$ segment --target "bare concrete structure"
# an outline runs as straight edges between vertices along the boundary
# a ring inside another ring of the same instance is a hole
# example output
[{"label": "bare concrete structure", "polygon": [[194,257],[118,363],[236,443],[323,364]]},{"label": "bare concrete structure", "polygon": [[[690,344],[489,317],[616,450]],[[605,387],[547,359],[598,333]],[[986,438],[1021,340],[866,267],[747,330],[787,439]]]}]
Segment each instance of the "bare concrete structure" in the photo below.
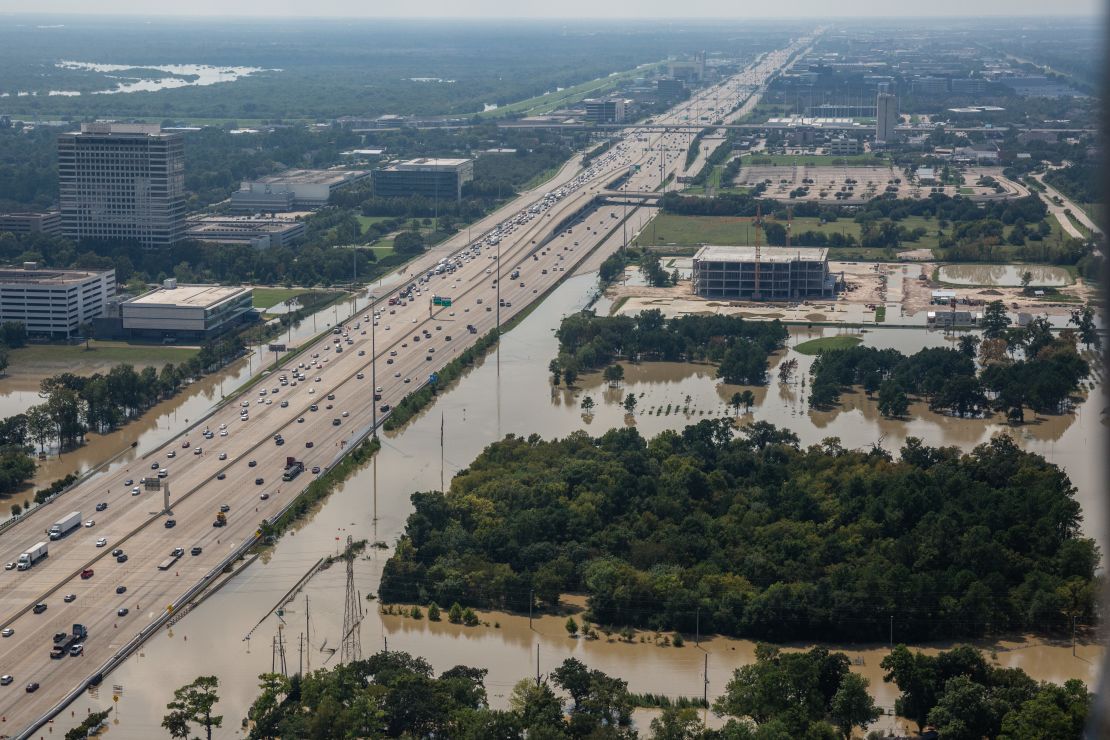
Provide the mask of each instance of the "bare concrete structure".
[{"label": "bare concrete structure", "polygon": [[703,246],[693,258],[693,275],[694,293],[705,298],[787,301],[835,297],[836,278],[829,272],[827,248],[811,248],[760,247],[757,261],[757,247]]}]

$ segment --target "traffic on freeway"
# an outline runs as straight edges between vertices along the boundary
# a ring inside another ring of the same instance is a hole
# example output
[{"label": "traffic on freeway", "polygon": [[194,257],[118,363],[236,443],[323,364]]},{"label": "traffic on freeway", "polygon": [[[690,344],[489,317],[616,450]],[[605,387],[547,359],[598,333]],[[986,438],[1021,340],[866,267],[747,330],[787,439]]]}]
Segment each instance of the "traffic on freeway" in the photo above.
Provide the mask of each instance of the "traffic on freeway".
[{"label": "traffic on freeway", "polygon": [[[71,691],[82,686],[139,631],[183,606],[177,601],[195,585],[214,578],[228,557],[254,539],[262,521],[273,518],[408,394],[477,339],[537,301],[591,252],[621,247],[622,221],[636,209],[597,201],[618,176],[629,193],[659,190],[682,163],[694,132],[645,131],[632,127],[613,137],[611,147],[585,167],[567,166],[539,193],[527,194],[499,212],[471,240],[466,233],[422,256],[406,269],[401,285],[371,296],[364,309],[293,355],[258,382],[165,445],[87,479],[50,504],[35,509],[0,535],[0,676],[0,713],[11,730],[34,726]],[[790,57],[793,47],[767,55],[739,75],[707,89],[655,121],[677,123],[712,104],[716,119],[741,104]],[[162,505],[167,486],[170,512]]]}]

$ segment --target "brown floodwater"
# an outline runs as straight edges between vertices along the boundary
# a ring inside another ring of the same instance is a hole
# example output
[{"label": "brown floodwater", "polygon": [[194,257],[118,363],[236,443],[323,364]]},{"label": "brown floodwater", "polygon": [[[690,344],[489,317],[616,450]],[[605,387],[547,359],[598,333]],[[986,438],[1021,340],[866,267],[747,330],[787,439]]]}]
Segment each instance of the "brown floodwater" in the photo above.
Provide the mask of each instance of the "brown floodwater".
[{"label": "brown floodwater", "polygon": [[[122,687],[112,734],[126,739],[164,736],[159,723],[174,689],[205,673],[218,675],[224,727],[216,737],[235,737],[257,688],[257,675],[281,663],[274,645],[280,634],[288,670],[335,664],[343,619],[345,573],[340,565],[318,573],[278,616],[263,617],[320,557],[334,553],[346,535],[393,544],[403,528],[413,490],[439,489],[441,472],[447,479],[504,434],[562,436],[581,428],[597,434],[617,425],[635,424],[646,437],[708,417],[733,415],[727,402],[736,388],[719,384],[710,366],[665,363],[627,366],[624,387],[610,391],[597,374],[581,378],[576,392],[551,388],[547,365],[555,350],[554,331],[563,315],[581,308],[594,292],[594,275],[570,278],[505,338],[498,349],[402,431],[385,435],[378,457],[341,486],[315,514],[171,629],[163,630],[106,680],[97,697],[85,695],[71,707],[77,718],[111,703],[110,685]],[[527,616],[481,614],[490,625],[471,628],[378,614],[377,604],[364,596],[375,593],[389,550],[371,549],[355,563],[355,585],[366,611],[359,631],[364,656],[387,646],[425,657],[438,672],[459,664],[488,668],[487,687],[492,705],[503,708],[515,681],[535,674],[538,645],[540,672],[547,673],[572,654],[595,668],[628,680],[632,691],[699,696],[708,654],[709,697],[718,696],[735,668],[753,660],[753,642],[716,638],[678,648],[642,643],[567,638],[563,616],[540,616],[529,630]],[[878,442],[893,452],[912,434],[931,444],[954,444],[967,449],[1002,431],[1065,467],[1079,491],[1088,533],[1105,543],[1102,525],[1104,483],[1093,462],[1102,431],[1098,403],[1083,402],[1073,416],[1049,417],[1016,429],[994,420],[957,420],[914,408],[912,421],[882,420],[871,401],[849,393],[836,411],[810,413],[802,380],[813,358],[787,350],[774,359],[797,358],[800,368],[792,385],[757,388],[751,416],[793,429],[806,445],[837,435],[845,447],[866,447]],[[1074,658],[1070,645],[1016,638],[983,643],[1000,665],[1021,667],[1038,679],[1061,681],[1075,676],[1094,684],[1103,647],[1081,643]],[[873,645],[841,646],[857,664],[853,668],[869,678],[878,702],[891,712],[896,691],[882,681],[879,666],[888,636],[882,633]],[[948,342],[942,335],[914,329],[875,329],[862,335],[866,343],[911,351]],[[790,346],[836,329],[799,329],[791,333]],[[628,418],[619,403],[630,392],[639,397],[636,415]],[[582,417],[580,400],[590,394],[598,404],[590,418]],[[67,711],[53,730],[63,732],[75,723]],[[883,716],[876,728],[899,728],[894,717]],[[442,456],[439,442],[441,421],[446,432]]]}]

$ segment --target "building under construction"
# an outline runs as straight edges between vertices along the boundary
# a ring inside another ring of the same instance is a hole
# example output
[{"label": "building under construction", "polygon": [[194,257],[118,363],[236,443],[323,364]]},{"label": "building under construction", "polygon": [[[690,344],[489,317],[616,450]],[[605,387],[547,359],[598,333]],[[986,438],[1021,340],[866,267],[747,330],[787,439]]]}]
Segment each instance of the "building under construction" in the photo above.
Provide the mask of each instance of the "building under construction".
[{"label": "building under construction", "polygon": [[693,261],[693,277],[694,293],[705,298],[780,301],[794,301],[812,299],[830,299],[835,297],[837,280],[829,269],[827,248],[812,248],[728,246],[704,246],[695,255]]}]

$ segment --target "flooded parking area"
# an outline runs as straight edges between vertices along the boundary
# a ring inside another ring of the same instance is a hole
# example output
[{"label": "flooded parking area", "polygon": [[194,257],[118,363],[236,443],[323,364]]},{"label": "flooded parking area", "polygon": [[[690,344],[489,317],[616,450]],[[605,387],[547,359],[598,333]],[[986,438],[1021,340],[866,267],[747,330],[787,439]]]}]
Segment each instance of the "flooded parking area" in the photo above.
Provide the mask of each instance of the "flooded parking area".
[{"label": "flooded parking area", "polygon": [[[710,365],[665,363],[627,365],[623,386],[610,389],[598,372],[579,379],[577,389],[552,388],[547,367],[557,348],[554,333],[563,315],[581,309],[596,291],[596,275],[571,277],[504,338],[499,347],[400,432],[383,434],[381,452],[257,561],[169,629],[163,630],[108,678],[96,696],[86,694],[55,723],[54,733],[64,732],[89,711],[112,704],[111,685],[121,688],[112,727],[113,736],[138,740],[163,735],[160,723],[173,689],[205,673],[218,675],[224,727],[215,737],[234,738],[257,690],[257,675],[271,670],[281,643],[289,671],[335,665],[343,621],[345,569],[334,566],[319,573],[276,614],[265,617],[319,558],[334,554],[347,536],[387,544],[385,549],[370,548],[355,563],[355,583],[365,610],[359,627],[363,656],[387,647],[423,656],[440,672],[460,663],[489,669],[486,684],[493,707],[506,707],[513,683],[536,672],[548,673],[572,654],[592,667],[628,680],[631,690],[700,697],[706,653],[710,699],[720,694],[735,667],[754,661],[754,643],[715,637],[679,648],[656,646],[653,641],[585,640],[567,638],[563,616],[545,615],[528,624],[527,615],[479,613],[488,626],[469,627],[379,614],[375,595],[383,567],[411,509],[409,498],[414,491],[436,489],[490,444],[508,434],[560,437],[582,428],[595,435],[615,426],[634,425],[647,437],[706,418],[735,416],[729,400],[738,387],[721,384]],[[1064,467],[1077,487],[1087,533],[1106,546],[1103,528],[1105,480],[1091,462],[1101,451],[1103,401],[1090,398],[1071,415],[1038,418],[1016,428],[999,419],[952,419],[915,405],[906,421],[886,420],[863,394],[846,394],[838,409],[813,413],[807,406],[804,380],[814,357],[792,351],[799,342],[844,330],[792,328],[788,347],[772,358],[771,378],[784,358],[799,361],[793,382],[753,388],[757,399],[748,418],[791,428],[806,446],[837,435],[849,449],[879,444],[895,453],[908,436],[968,450],[1002,432]],[[1059,681],[1075,677],[1094,683],[1103,647],[1081,642],[1074,657],[1070,645],[1015,636],[982,644],[1001,665],[1022,667],[1037,679]],[[846,651],[888,713],[894,706],[895,688],[883,683],[878,665],[886,651],[885,633],[869,645],[831,646]],[[945,346],[952,340],[937,332],[879,327],[859,334],[866,343],[910,353],[927,346]],[[619,402],[630,392],[638,397],[636,415],[628,416]],[[584,416],[580,405],[585,394],[598,401],[591,416]],[[897,729],[896,718],[884,715],[875,729]],[[602,299],[596,310],[608,313],[608,299]]]},{"label": "flooded parking area", "polygon": [[941,282],[965,286],[1015,287],[1022,285],[1024,275],[1029,274],[1031,286],[1041,286],[1060,287],[1071,284],[1072,280],[1067,270],[1059,267],[1036,265],[985,265],[945,264],[938,269],[938,278]]}]

